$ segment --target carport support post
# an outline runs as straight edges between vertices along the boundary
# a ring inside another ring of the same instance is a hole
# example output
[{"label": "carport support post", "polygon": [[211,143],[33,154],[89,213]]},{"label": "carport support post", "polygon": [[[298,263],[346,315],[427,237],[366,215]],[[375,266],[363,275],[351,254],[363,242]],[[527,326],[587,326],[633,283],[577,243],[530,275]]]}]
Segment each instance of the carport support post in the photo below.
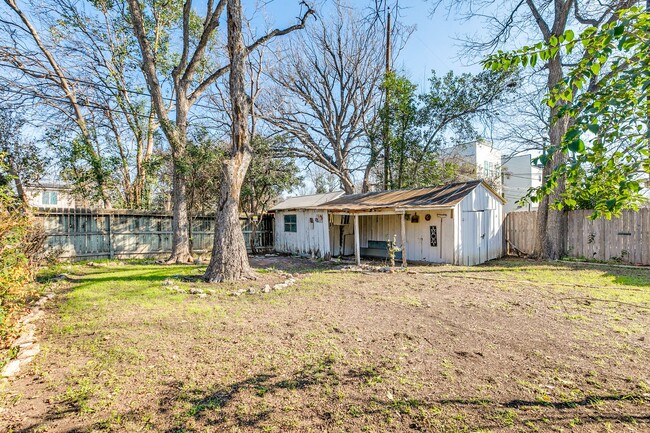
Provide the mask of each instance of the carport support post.
[{"label": "carport support post", "polygon": [[359,222],[358,218],[359,218],[357,214],[355,214],[354,217],[354,239],[355,257],[357,266],[360,266],[361,262],[360,261],[360,245],[359,226]]},{"label": "carport support post", "polygon": [[402,267],[407,267],[407,263],[406,238],[406,225],[405,212],[402,212],[401,217],[401,240],[402,246],[401,244],[402,262]]}]

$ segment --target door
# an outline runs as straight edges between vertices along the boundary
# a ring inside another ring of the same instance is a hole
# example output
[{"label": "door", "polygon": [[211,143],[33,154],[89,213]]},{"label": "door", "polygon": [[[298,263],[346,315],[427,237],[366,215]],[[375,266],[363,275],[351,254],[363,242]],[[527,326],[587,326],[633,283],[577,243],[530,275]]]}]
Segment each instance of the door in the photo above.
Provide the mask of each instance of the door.
[{"label": "door", "polygon": [[487,239],[485,227],[486,217],[485,219],[485,214],[482,210],[476,213],[476,228],[477,226],[476,237],[477,259],[474,264],[478,264],[482,263],[487,260]]},{"label": "door", "polygon": [[477,211],[464,211],[463,216],[461,237],[464,241],[462,247],[462,262],[464,265],[471,266],[487,261],[488,257],[486,222],[487,223],[486,215],[483,210]]}]

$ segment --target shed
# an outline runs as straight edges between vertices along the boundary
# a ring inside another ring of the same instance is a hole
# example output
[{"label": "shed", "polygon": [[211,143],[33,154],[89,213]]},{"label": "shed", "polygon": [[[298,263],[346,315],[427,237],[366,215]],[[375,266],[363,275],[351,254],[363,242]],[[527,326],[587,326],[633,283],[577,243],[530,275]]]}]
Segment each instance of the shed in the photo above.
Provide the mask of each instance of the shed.
[{"label": "shed", "polygon": [[329,246],[329,230],[327,226],[327,212],[314,209],[315,207],[338,198],[345,193],[340,191],[338,192],[291,197],[271,208],[270,211],[275,213],[274,232],[274,249],[278,252],[311,256],[325,258],[331,257]]},{"label": "shed", "polygon": [[[398,255],[404,265],[409,261],[466,265],[476,265],[502,256],[503,250],[502,231],[504,199],[482,180],[447,184],[442,186],[344,195],[329,198],[324,195],[300,197],[287,200],[273,208],[276,214],[275,248],[278,252],[303,254],[325,258],[340,256],[355,255],[358,264],[362,256],[383,258],[387,256],[388,241],[395,239],[402,250]],[[317,205],[311,201],[321,201]]]}]

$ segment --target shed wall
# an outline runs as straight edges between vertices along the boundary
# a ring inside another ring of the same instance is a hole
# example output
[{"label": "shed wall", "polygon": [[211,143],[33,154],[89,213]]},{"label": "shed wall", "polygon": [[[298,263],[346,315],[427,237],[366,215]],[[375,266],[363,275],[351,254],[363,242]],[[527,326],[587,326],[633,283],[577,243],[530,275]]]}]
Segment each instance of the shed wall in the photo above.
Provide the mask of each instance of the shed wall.
[{"label": "shed wall", "polygon": [[[454,223],[452,219],[451,210],[426,210],[415,213],[418,215],[418,222],[414,223],[410,221],[406,221],[407,255],[407,259],[411,261],[421,261],[435,263],[453,263],[454,257]],[[435,227],[437,246],[431,246],[431,235],[432,227]],[[431,217],[430,221],[426,221],[425,217],[428,213]]]},{"label": "shed wall", "polygon": [[503,207],[502,202],[483,186],[479,185],[457,205],[458,220],[456,224],[457,242],[455,263],[462,265],[474,265],[503,256],[503,236],[502,232],[503,216]]},{"label": "shed wall", "polygon": [[[326,257],[330,255],[330,240],[328,222],[328,215],[326,211],[297,210],[295,211],[277,211],[275,218],[275,244],[274,242],[275,251],[283,253],[294,254],[308,255],[316,257]],[[297,232],[285,232],[284,221],[284,215],[296,215]]]}]

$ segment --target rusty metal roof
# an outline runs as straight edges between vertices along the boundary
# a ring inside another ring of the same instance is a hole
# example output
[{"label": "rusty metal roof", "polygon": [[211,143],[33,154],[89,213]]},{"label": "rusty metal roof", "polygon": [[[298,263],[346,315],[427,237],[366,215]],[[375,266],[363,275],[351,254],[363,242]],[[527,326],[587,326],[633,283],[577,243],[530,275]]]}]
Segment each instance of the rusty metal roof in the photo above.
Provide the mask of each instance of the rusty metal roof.
[{"label": "rusty metal roof", "polygon": [[335,192],[292,197],[288,198],[272,207],[270,211],[299,209],[312,208],[338,198],[345,193],[341,191]]},{"label": "rusty metal roof", "polygon": [[311,208],[317,209],[348,212],[387,209],[407,209],[421,207],[431,207],[448,208],[454,206],[475,189],[478,185],[482,184],[500,200],[505,201],[487,184],[481,180],[453,183],[435,187],[395,190],[346,195]]}]

